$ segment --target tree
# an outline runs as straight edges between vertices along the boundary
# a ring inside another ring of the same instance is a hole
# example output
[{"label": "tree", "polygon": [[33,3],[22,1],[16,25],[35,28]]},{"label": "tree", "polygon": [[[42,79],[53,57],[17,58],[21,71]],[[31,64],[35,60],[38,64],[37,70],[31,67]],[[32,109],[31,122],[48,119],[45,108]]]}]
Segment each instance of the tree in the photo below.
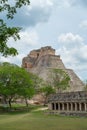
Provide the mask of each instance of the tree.
[{"label": "tree", "polygon": [[43,81],[44,83],[43,79],[42,79],[35,74],[31,73],[31,78],[33,82],[33,86],[35,90],[36,94],[40,92],[41,85],[42,87],[43,85]]},{"label": "tree", "polygon": [[47,99],[49,95],[55,93],[55,89],[51,86],[49,84],[45,84],[47,85],[43,85],[45,86],[41,88],[41,92],[44,93],[44,97],[45,101],[44,102],[44,106],[45,106]]},{"label": "tree", "polygon": [[48,83],[52,86],[54,87],[52,88],[55,88],[57,92],[64,90],[66,90],[70,85],[69,84],[70,78],[66,72],[64,70],[60,69],[51,69],[50,72],[49,76],[49,80]]},{"label": "tree", "polygon": [[[7,42],[9,39],[9,38],[13,37],[14,41],[15,40],[21,39],[20,38],[19,34],[18,34],[21,28],[17,27],[8,27],[6,23],[5,24],[4,19],[0,19],[0,53],[4,56],[10,55],[14,56],[18,54],[17,50],[16,49],[12,47],[8,47]],[[5,12],[6,14],[7,19],[12,19],[14,18],[14,14],[18,13],[17,12],[17,8],[20,8],[24,5],[29,5],[30,3],[30,1],[28,0],[13,0],[13,5],[12,2],[9,0],[0,0],[0,13],[1,13]]]},{"label": "tree", "polygon": [[34,93],[33,83],[30,77],[31,77],[31,74],[27,73],[24,69],[17,66],[17,65],[6,63],[2,63],[0,66],[0,94],[3,98],[4,103],[9,105],[11,109],[11,103],[14,98],[18,96],[18,97],[22,97],[26,99],[32,97]]}]

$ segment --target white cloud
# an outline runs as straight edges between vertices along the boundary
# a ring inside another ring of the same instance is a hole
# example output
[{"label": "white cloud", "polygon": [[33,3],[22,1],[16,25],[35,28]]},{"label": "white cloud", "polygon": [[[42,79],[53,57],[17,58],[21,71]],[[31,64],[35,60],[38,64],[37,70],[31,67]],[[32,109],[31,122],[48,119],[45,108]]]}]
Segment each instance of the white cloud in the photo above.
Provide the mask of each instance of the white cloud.
[{"label": "white cloud", "polygon": [[[27,48],[27,51],[29,47],[30,48],[32,46],[36,46],[38,43],[39,38],[37,32],[33,30],[26,29],[26,30],[20,32],[19,34],[21,39],[17,41],[15,41],[12,39],[9,40],[8,45],[14,47],[21,53],[21,51],[25,50],[25,52]],[[12,45],[12,43],[13,43],[13,44]]]},{"label": "white cloud", "polygon": [[57,3],[58,7],[62,8],[63,7],[70,7],[71,5],[70,1],[68,0],[63,0],[59,1],[61,0],[56,0],[56,5]]},{"label": "white cloud", "polygon": [[53,0],[40,0],[34,1],[36,0],[31,0],[30,8],[29,5],[26,9],[26,13],[28,17],[29,15],[31,25],[38,24],[36,23],[44,22],[48,21],[53,9],[54,4]]},{"label": "white cloud", "polygon": [[22,63],[22,58],[26,55],[22,54],[20,54],[14,57],[9,56],[5,58],[6,57],[1,56],[0,58],[0,62],[7,62],[19,65],[20,67]]},{"label": "white cloud", "polygon": [[82,44],[84,40],[83,39],[82,37],[77,34],[76,35],[70,32],[71,33],[61,34],[58,38],[58,42],[62,44],[63,45],[68,46],[66,47],[71,48],[77,46],[78,46],[79,43]]},{"label": "white cloud", "polygon": [[65,34],[61,34],[58,38],[58,46],[59,46],[61,47],[57,50],[57,54],[60,54],[65,64],[68,68],[70,68],[75,69],[73,70],[80,72],[78,71],[82,71],[87,70],[87,45],[82,41],[84,41],[82,37],[77,34],[76,35],[71,33],[66,33],[68,34],[63,35]]},{"label": "white cloud", "polygon": [[[23,26],[25,27],[30,26],[32,27],[38,24],[38,23],[47,22],[48,22],[50,16],[51,16],[53,9],[54,5],[54,1],[52,0],[40,0],[34,1],[36,0],[31,0],[30,3],[30,5],[28,6],[22,7],[19,11],[18,9],[17,15],[16,13],[14,20],[12,21],[11,19],[10,25],[13,24],[11,25],[19,26]],[[8,20],[7,22],[9,22]]]},{"label": "white cloud", "polygon": [[78,0],[78,3],[77,0],[38,0],[34,1],[36,0],[31,0],[30,3],[30,5],[28,6],[22,7],[22,8],[18,10],[17,14],[16,14],[14,19],[10,21],[6,20],[6,18],[3,14],[1,15],[0,16],[4,17],[4,18],[8,24],[14,26],[12,25],[25,27],[30,26],[32,27],[35,26],[40,23],[47,22],[48,22],[51,15],[52,15],[52,11],[56,9],[54,8],[60,8],[58,7],[64,8],[73,6],[78,5],[82,6],[83,4],[84,6],[87,5],[87,2],[84,0],[85,1],[81,0]]},{"label": "white cloud", "polygon": [[[31,0],[31,7],[36,7],[36,6],[44,8],[42,7],[48,7],[53,6],[53,0],[40,0],[34,1],[36,0]],[[54,1],[55,1],[56,0],[54,0]]]},{"label": "white cloud", "polygon": [[67,7],[76,6],[83,7],[87,7],[87,0],[54,0],[53,3],[59,7],[63,8],[64,6],[64,8]]},{"label": "white cloud", "polygon": [[87,29],[87,20],[85,20],[81,22],[79,26],[84,29]]},{"label": "white cloud", "polygon": [[83,7],[87,7],[87,0],[64,0],[66,1],[72,6],[78,6]]}]

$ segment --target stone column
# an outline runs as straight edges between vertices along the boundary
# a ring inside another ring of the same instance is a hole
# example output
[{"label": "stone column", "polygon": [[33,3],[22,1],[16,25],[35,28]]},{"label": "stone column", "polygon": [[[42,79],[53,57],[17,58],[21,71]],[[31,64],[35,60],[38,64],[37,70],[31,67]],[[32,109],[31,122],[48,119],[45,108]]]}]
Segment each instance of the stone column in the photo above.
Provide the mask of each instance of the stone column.
[{"label": "stone column", "polygon": [[75,111],[77,111],[77,103],[75,103]]},{"label": "stone column", "polygon": [[69,103],[67,103],[67,111],[69,111]]},{"label": "stone column", "polygon": [[71,102],[71,111],[73,111],[73,104]]},{"label": "stone column", "polygon": [[60,103],[58,103],[58,109],[60,112]]},{"label": "stone column", "polygon": [[87,104],[85,103],[84,102],[85,107],[85,111],[87,111]]},{"label": "stone column", "polygon": [[62,103],[62,109],[64,112],[64,103]]},{"label": "stone column", "polygon": [[52,103],[49,103],[48,106],[49,110],[52,110]]},{"label": "stone column", "polygon": [[79,103],[79,110],[82,111],[81,103]]}]

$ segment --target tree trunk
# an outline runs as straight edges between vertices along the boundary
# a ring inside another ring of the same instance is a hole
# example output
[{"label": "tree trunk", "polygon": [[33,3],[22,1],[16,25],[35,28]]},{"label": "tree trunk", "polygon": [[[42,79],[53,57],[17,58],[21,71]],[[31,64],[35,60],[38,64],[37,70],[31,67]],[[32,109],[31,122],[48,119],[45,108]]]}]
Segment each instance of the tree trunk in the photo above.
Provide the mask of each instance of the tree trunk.
[{"label": "tree trunk", "polygon": [[28,102],[26,98],[25,101],[27,108],[28,106]]},{"label": "tree trunk", "polygon": [[11,104],[11,99],[9,99],[8,103],[9,101],[9,107],[11,110],[12,105]]}]

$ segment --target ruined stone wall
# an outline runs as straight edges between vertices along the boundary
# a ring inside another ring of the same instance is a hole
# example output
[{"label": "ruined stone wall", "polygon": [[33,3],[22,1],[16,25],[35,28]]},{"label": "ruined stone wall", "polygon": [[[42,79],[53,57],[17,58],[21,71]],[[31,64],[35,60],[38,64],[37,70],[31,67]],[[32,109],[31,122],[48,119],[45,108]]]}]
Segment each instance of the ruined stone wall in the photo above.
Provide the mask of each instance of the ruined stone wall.
[{"label": "ruined stone wall", "polygon": [[29,57],[34,58],[38,58],[39,54],[40,56],[40,51],[39,50],[37,51],[34,50],[30,52],[28,56]]},{"label": "ruined stone wall", "polygon": [[55,55],[55,49],[54,49],[49,46],[45,47],[42,47],[40,53],[41,56],[45,55],[49,55],[47,54],[51,55]]},{"label": "ruined stone wall", "polygon": [[45,47],[43,47],[40,49],[34,50],[29,53],[28,57],[36,58],[46,55],[50,54],[51,55],[55,55],[55,49],[54,49],[49,46]]},{"label": "ruined stone wall", "polygon": [[41,58],[42,56],[51,55],[55,55],[55,49],[54,49],[49,46],[45,46],[47,47],[43,47],[40,49],[31,51],[28,55],[28,56],[23,58],[22,63],[22,67],[27,68],[31,68],[37,65],[35,64],[38,63],[38,62]]},{"label": "ruined stone wall", "polygon": [[85,101],[86,103],[87,99],[87,91],[78,91],[74,92],[66,92],[53,94],[48,97],[48,102],[55,102],[53,101],[62,102],[72,102],[70,101],[75,102],[79,102],[77,101],[81,102]]}]

